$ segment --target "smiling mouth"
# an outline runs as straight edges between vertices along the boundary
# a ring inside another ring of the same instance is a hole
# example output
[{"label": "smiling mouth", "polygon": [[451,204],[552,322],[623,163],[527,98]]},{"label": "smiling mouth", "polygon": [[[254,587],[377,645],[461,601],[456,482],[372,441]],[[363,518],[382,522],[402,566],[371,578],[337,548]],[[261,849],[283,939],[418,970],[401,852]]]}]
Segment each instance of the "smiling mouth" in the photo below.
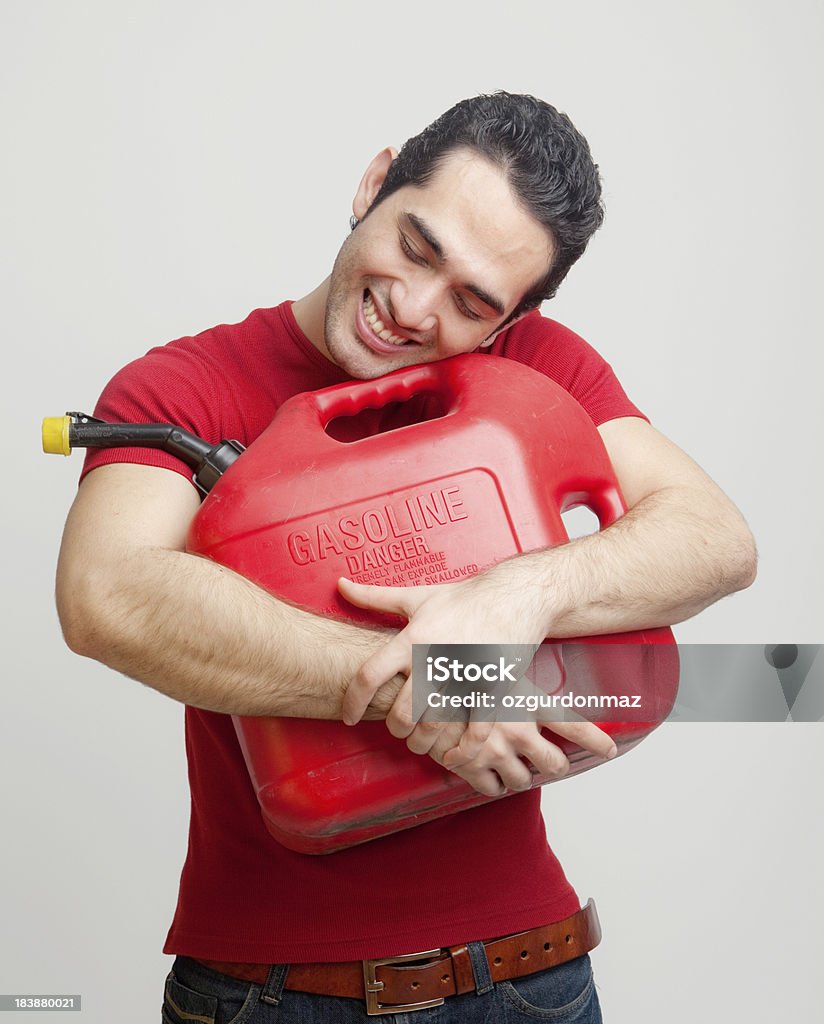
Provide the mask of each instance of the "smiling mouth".
[{"label": "smiling mouth", "polygon": [[388,330],[378,315],[370,290],[366,289],[363,294],[363,314],[367,324],[377,339],[388,345],[401,346],[409,343],[410,339],[401,337]]}]

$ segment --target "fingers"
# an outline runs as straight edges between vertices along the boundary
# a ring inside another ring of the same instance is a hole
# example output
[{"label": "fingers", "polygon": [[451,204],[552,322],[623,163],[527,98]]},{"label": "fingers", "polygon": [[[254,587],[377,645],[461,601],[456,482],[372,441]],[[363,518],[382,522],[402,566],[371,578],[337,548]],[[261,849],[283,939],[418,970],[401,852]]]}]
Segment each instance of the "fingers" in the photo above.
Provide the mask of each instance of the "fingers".
[{"label": "fingers", "polygon": [[463,722],[441,723],[436,735],[436,739],[428,751],[429,756],[439,764],[443,766],[443,757],[446,752],[456,746],[465,727]]},{"label": "fingers", "polygon": [[412,714],[413,689],[411,676],[405,682],[398,693],[386,717],[385,723],[388,730],[395,738],[406,739],[417,726]]},{"label": "fingers", "polygon": [[[534,723],[498,723],[470,759],[466,754],[475,749],[473,740],[466,743],[463,748],[461,742],[444,753],[441,759],[442,764],[473,786],[477,791],[489,796],[498,796],[509,790],[517,792],[531,788],[537,775],[545,780],[561,778],[570,771],[570,763],[563,750],[540,733]],[[578,745],[607,759],[616,755],[617,749],[612,739],[602,730],[589,722],[543,722]]]},{"label": "fingers", "polygon": [[[483,747],[495,724],[493,719],[471,719],[467,725],[461,720],[428,720],[427,713],[416,723],[412,722],[411,703],[411,695],[412,689],[410,684],[410,708],[408,720],[411,724],[404,735],[408,737],[407,744],[410,750],[416,753],[432,753],[438,761],[450,770],[460,767],[474,759]],[[451,760],[446,764],[443,759],[447,754]],[[390,728],[394,735],[402,734]],[[433,753],[436,742],[439,746]]]},{"label": "fingers", "polygon": [[408,654],[408,644],[399,632],[370,657],[361,667],[345,693],[342,704],[342,718],[346,724],[353,725],[360,720],[373,697],[383,684],[399,673],[409,676],[411,669]]},{"label": "fingers", "polygon": [[[444,733],[446,726],[454,727],[456,723],[436,720],[430,720],[426,716],[432,712],[426,711],[423,717],[416,721],[413,711],[413,683],[411,675],[400,689],[386,717],[386,725],[389,732],[398,739],[406,739],[410,750],[416,753],[429,753],[436,739]],[[459,727],[463,731],[463,723],[458,723]]]},{"label": "fingers", "polygon": [[407,746],[410,751],[417,754],[427,754],[431,752],[436,743],[440,739],[442,731],[446,723],[430,721],[419,721],[407,739]]},{"label": "fingers", "polygon": [[421,600],[420,588],[371,586],[357,583],[345,577],[339,577],[338,588],[343,597],[352,604],[365,609],[403,615],[409,619]]},{"label": "fingers", "polygon": [[444,755],[444,765],[453,771],[472,761],[477,756],[488,739],[495,723],[491,720],[471,721],[463,733],[457,746],[453,748]]},{"label": "fingers", "polygon": [[499,777],[505,788],[514,792],[522,792],[530,789],[533,784],[533,775],[528,765],[518,757],[507,756],[501,763],[494,766],[494,770]]},{"label": "fingers", "polygon": [[406,739],[408,748],[413,752],[419,754],[429,753],[441,733],[444,723],[422,719],[416,723],[412,713],[413,688],[412,679],[408,678],[399,692],[386,718],[386,725],[389,732],[398,739]]},{"label": "fingers", "polygon": [[[547,778],[561,778],[569,772],[570,764],[565,754],[557,745],[550,742],[537,731],[524,736],[519,748],[524,757],[533,765],[538,775]],[[532,776],[531,783],[535,780]]]},{"label": "fingers", "polygon": [[490,769],[482,769],[467,767],[456,771],[455,774],[461,777],[478,792],[490,797],[499,797],[504,795],[507,789],[496,772]]},{"label": "fingers", "polygon": [[[489,796],[501,796],[507,791],[518,792],[529,790],[533,783],[533,774],[529,767],[512,748],[505,744],[498,748],[494,742],[486,744],[482,754],[466,764],[453,770],[455,774],[462,778],[478,791]],[[444,767],[448,758],[444,756]]]},{"label": "fingers", "polygon": [[476,788],[480,780],[486,788],[478,791],[489,792],[489,777],[484,773],[493,771],[504,788],[517,792],[530,789],[535,778],[528,762],[534,763],[541,774],[552,776],[562,776],[569,768],[568,761],[559,748],[542,737],[534,724],[514,725],[510,723],[503,727],[499,723],[472,760],[465,760],[458,746],[444,753],[442,763]]},{"label": "fingers", "polygon": [[539,725],[550,730],[557,735],[576,743],[580,747],[606,759],[611,759],[617,755],[617,747],[611,736],[594,724],[583,720],[578,722],[563,721],[541,720]]}]

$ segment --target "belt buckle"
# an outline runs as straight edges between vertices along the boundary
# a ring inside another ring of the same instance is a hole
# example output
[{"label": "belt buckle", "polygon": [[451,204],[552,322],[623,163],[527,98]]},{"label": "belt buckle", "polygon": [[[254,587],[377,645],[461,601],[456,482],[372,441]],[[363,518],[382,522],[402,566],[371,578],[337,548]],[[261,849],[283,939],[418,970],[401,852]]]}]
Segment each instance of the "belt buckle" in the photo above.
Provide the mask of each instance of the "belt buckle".
[{"label": "belt buckle", "polygon": [[376,968],[380,966],[409,962],[419,960],[433,959],[441,955],[442,950],[438,948],[433,950],[379,959],[363,960],[363,970],[367,1016],[406,1012],[438,1006],[444,1003],[443,997],[413,1003],[398,1005],[384,1005],[379,1002],[378,996],[384,987],[384,983],[376,978]]}]

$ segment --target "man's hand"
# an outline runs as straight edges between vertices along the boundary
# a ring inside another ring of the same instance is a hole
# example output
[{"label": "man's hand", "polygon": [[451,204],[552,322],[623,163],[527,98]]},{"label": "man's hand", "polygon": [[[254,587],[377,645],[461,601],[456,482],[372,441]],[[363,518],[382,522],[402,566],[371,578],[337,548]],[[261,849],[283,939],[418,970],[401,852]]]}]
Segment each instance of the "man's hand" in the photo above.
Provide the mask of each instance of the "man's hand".
[{"label": "man's hand", "polygon": [[[357,584],[345,578],[339,579],[339,590],[348,601],[362,608],[402,615],[409,623],[365,662],[345,693],[342,708],[344,722],[352,725],[360,720],[378,690],[399,673],[409,677],[412,670],[412,648],[414,644],[499,643],[537,645],[547,636],[550,613],[545,589],[520,577],[516,560],[509,560],[459,583],[416,587],[386,587]],[[411,683],[407,682],[400,692],[387,719],[388,728],[395,736],[408,736],[414,726],[411,710]]]},{"label": "man's hand", "polygon": [[[345,598],[362,607],[406,616],[409,624],[365,662],[345,693],[342,708],[344,721],[357,722],[375,693],[395,674],[410,676],[412,644],[496,642],[538,644],[545,637],[566,638],[622,632],[673,624],[693,615],[721,597],[753,582],[757,557],[752,536],[737,509],[704,472],[678,448],[641,419],[629,417],[607,422],[599,428],[630,511],[603,531],[560,546],[518,555],[460,583],[416,588],[365,587],[342,579],[338,586]],[[459,733],[425,723],[415,724],[411,714],[411,685],[406,681],[386,718],[392,734],[409,738],[411,749],[436,750],[434,742],[461,742],[470,767],[498,727],[476,721]]]},{"label": "man's hand", "polygon": [[492,797],[501,796],[508,790],[517,792],[530,789],[537,777],[560,779],[568,772],[570,765],[565,753],[540,732],[541,725],[550,726],[555,733],[606,759],[615,757],[617,749],[611,737],[592,723],[582,722],[494,722],[485,741],[476,746],[473,738],[467,745],[466,740],[470,733],[463,723],[447,723],[437,730],[420,733],[420,740],[416,739],[420,725],[406,743],[415,752],[428,754],[445,768],[462,778],[480,793]]},{"label": "man's hand", "polygon": [[407,675],[407,683],[402,687],[385,721],[394,736],[407,739],[407,745],[414,753],[427,754],[487,796],[500,796],[507,790],[529,790],[536,775],[559,778],[569,770],[569,762],[561,749],[540,733],[541,724],[549,725],[557,734],[606,759],[618,753],[612,738],[589,722],[498,722],[485,718],[453,723],[415,722],[412,715],[411,669],[413,643],[477,643],[480,636],[490,643],[504,637],[508,643],[539,644],[547,633],[549,615],[546,603],[518,577],[516,562],[509,561],[461,583],[413,588],[390,588],[359,585],[343,578],[339,583],[340,592],[351,602],[365,608],[404,615],[409,623],[365,662],[343,697],[343,718],[351,724],[359,720],[382,685],[398,674]]}]

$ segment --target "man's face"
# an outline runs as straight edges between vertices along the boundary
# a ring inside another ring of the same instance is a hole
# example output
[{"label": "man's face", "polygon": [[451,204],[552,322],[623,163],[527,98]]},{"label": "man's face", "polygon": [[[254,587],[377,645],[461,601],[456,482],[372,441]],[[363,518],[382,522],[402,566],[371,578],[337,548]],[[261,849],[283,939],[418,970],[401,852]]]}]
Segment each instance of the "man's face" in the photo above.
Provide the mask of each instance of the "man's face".
[{"label": "man's face", "polygon": [[361,222],[344,243],[333,268],[326,307],[325,342],[330,357],[354,378],[373,378],[400,367],[432,361],[475,350],[493,336],[529,289],[547,273],[552,255],[550,235],[536,219],[522,208],[500,171],[481,156],[465,149],[449,154],[424,187],[406,186],[393,193],[365,216],[392,159],[387,150],[371,164],[352,206]]}]

